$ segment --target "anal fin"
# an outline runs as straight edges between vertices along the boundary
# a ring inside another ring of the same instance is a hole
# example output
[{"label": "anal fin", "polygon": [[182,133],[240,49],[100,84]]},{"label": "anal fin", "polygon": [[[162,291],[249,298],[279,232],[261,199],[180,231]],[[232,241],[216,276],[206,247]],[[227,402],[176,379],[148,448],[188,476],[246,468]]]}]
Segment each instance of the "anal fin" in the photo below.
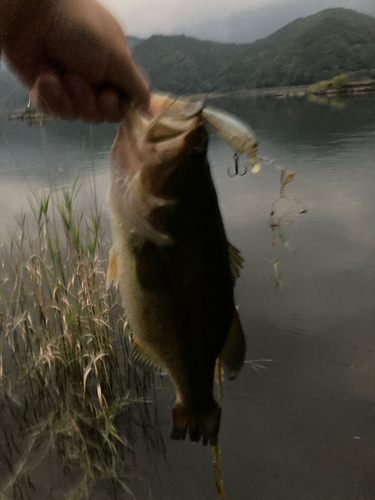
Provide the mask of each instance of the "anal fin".
[{"label": "anal fin", "polygon": [[162,375],[167,373],[165,369],[161,365],[159,359],[155,356],[153,352],[148,349],[138,340],[134,340],[131,342],[131,346],[130,363],[135,367],[140,368],[148,372],[157,374]]},{"label": "anal fin", "polygon": [[244,366],[246,350],[246,343],[244,333],[240,321],[237,309],[234,307],[232,323],[227,338],[226,342],[219,356],[226,369],[229,380],[234,380],[243,367]]}]

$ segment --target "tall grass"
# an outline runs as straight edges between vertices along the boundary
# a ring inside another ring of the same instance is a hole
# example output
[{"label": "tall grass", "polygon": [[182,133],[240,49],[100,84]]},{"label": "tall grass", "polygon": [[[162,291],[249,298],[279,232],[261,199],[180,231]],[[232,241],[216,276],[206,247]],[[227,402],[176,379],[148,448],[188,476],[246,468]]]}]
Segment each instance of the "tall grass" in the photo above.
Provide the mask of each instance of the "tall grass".
[{"label": "tall grass", "polygon": [[[148,445],[162,450],[164,446],[158,430],[156,410],[152,413],[146,397],[153,389],[153,375],[137,372],[128,362],[129,347],[125,331],[127,326],[118,291],[115,287],[106,288],[105,277],[109,244],[103,233],[100,213],[95,203],[89,218],[75,211],[75,201],[79,191],[77,180],[72,187],[63,189],[59,196],[50,194],[33,195],[30,214],[22,213],[18,220],[18,228],[3,247],[1,256],[2,270],[0,285],[0,410],[9,416],[10,425],[2,425],[3,442],[8,444],[1,448],[2,463],[8,463],[8,472],[0,475],[0,498],[38,497],[34,491],[32,471],[38,464],[50,459],[51,454],[61,457],[64,467],[73,467],[77,477],[74,488],[65,494],[67,498],[90,498],[90,489],[97,479],[108,479],[129,494],[126,478],[130,473],[135,456],[132,449],[133,435],[141,429]],[[117,429],[116,418],[121,418],[123,431],[121,436]]]}]

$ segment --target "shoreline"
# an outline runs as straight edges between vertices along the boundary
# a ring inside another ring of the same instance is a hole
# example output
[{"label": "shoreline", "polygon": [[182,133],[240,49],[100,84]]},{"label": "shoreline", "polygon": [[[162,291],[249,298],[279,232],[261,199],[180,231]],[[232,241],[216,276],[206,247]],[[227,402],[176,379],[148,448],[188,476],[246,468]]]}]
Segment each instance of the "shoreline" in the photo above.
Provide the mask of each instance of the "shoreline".
[{"label": "shoreline", "polygon": [[311,92],[309,93],[319,96],[319,95],[328,96],[343,96],[358,95],[362,95],[371,93],[375,93],[375,81],[370,83],[359,83],[343,85],[342,87],[338,88],[329,88],[323,89],[319,91]]},{"label": "shoreline", "polygon": [[337,97],[339,96],[346,97],[362,95],[367,95],[375,92],[375,83],[369,84],[351,84],[338,88],[331,88],[315,92],[309,91],[310,85],[292,86],[249,89],[244,89],[226,92],[215,92],[209,93],[193,94],[187,97],[199,99],[216,99],[224,97],[234,97],[238,98],[257,97],[274,97],[278,98],[297,97],[301,98],[307,96]]},{"label": "shoreline", "polygon": [[194,94],[189,95],[188,97],[197,98],[197,99],[201,98],[214,99],[231,96],[232,97],[241,97],[245,98],[250,97],[267,96],[284,98],[282,97],[302,97],[309,94],[308,89],[310,85],[304,85],[302,86],[274,87],[264,88],[246,89],[234,90],[236,91],[206,93]]}]

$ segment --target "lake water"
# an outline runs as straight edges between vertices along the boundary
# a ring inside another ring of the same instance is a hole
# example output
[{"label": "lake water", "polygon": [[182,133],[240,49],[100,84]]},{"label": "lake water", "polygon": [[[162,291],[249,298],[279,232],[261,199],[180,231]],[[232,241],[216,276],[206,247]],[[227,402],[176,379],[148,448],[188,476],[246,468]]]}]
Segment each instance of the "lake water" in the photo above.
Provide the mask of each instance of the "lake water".
[{"label": "lake water", "polygon": [[[236,296],[247,339],[247,361],[262,360],[257,372],[248,362],[236,382],[224,384],[223,414],[220,437],[223,479],[228,500],[317,500],[367,500],[375,498],[375,282],[374,278],[375,254],[375,97],[351,98],[344,102],[319,103],[303,98],[223,98],[212,103],[231,112],[250,124],[258,136],[263,166],[261,173],[229,178],[227,168],[233,165],[232,152],[214,134],[211,139],[209,157],[230,241],[240,249],[245,260],[245,266],[236,288]],[[94,186],[106,218],[105,197],[109,181],[109,153],[115,134],[115,126],[90,127],[80,123],[51,122],[41,129],[7,121],[4,116],[0,121],[0,234],[3,239],[14,225],[13,217],[27,206],[31,188],[48,190],[51,184],[59,187],[71,184],[79,173],[82,186],[78,200],[79,206],[88,210]],[[173,390],[165,386],[156,394],[161,428],[166,443],[166,459],[156,454],[149,455],[139,443],[138,460],[141,481],[134,481],[133,490],[138,499],[179,500],[216,498],[212,469],[212,451],[187,442],[169,441]],[[286,188],[287,202],[276,206],[281,227],[277,228],[292,250],[280,243],[273,249],[269,214],[279,195],[281,168],[296,172],[295,180]],[[54,486],[54,471],[58,464],[51,464],[45,481],[49,485],[35,494],[35,498],[62,498]],[[127,494],[116,496],[99,487],[91,498],[131,498]],[[279,260],[276,285],[273,263]]]}]

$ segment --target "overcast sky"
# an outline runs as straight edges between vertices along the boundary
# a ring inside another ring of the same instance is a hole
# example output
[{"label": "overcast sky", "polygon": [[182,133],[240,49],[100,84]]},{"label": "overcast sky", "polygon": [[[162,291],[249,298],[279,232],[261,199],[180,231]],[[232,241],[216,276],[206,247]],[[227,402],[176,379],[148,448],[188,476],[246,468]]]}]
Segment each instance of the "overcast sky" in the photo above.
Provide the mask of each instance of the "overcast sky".
[{"label": "overcast sky", "polygon": [[[255,10],[254,15],[260,12],[267,14],[272,23],[272,13],[275,12],[275,18],[280,15],[281,10],[285,9],[285,14],[283,18],[289,22],[289,17],[293,18],[311,14],[328,7],[343,7],[352,8],[363,12],[375,14],[375,0],[98,0],[113,13],[120,22],[127,34],[144,37],[157,33],[168,34],[178,33],[195,34],[194,27],[231,17],[232,14],[251,9]],[[295,10],[296,15],[292,16]]]}]

